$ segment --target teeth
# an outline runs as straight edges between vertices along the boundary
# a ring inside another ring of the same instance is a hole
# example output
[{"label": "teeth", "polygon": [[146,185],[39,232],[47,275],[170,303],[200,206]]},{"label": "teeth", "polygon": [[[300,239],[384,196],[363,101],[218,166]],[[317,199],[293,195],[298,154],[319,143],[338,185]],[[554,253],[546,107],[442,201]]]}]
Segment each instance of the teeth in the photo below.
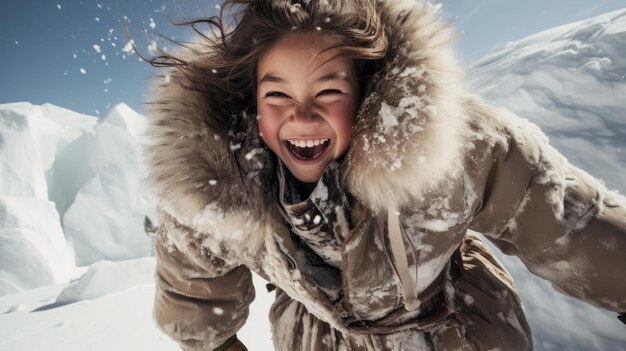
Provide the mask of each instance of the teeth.
[{"label": "teeth", "polygon": [[288,142],[295,146],[303,148],[306,147],[313,147],[323,143],[329,140],[330,139],[319,139],[315,140],[288,140]]}]

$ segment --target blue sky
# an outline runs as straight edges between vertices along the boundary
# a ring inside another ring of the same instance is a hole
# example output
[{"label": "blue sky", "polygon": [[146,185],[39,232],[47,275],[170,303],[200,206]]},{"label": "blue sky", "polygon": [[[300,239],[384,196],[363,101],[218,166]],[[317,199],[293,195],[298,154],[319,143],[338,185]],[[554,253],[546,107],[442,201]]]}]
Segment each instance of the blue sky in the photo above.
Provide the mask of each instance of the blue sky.
[{"label": "blue sky", "polygon": [[[48,1],[23,0],[3,2],[0,6],[0,59],[3,64],[0,69],[0,102],[30,101],[35,104],[50,103],[94,116],[105,115],[109,108],[120,102],[125,102],[138,112],[142,112],[148,78],[156,70],[144,62],[140,62],[137,56],[123,50],[129,41],[126,30],[143,52],[149,54],[148,47],[157,33],[176,38],[183,38],[190,32],[170,25],[169,20],[179,20],[214,14],[219,0],[94,1]],[[442,0],[444,14],[462,34],[458,46],[461,58],[468,65],[477,60],[495,47],[509,41],[519,39],[536,32],[626,6],[626,0]],[[160,46],[166,43],[158,40]]]}]

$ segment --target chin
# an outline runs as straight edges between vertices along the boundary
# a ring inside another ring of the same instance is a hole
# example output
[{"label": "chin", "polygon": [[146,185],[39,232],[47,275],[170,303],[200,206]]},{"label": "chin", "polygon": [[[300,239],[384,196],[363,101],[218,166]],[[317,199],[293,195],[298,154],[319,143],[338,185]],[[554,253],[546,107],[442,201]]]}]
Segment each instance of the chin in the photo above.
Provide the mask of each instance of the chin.
[{"label": "chin", "polygon": [[307,183],[316,183],[318,182],[320,178],[322,173],[320,172],[316,174],[310,174],[310,173],[305,175],[299,174],[296,171],[295,174],[292,170],[292,175],[297,179],[302,182]]}]

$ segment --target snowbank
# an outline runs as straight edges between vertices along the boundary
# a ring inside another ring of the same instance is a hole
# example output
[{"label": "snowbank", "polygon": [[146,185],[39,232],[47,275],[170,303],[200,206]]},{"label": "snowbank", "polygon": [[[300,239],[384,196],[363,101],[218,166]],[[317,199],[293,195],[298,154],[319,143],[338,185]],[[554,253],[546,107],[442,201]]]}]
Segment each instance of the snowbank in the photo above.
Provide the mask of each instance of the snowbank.
[{"label": "snowbank", "polygon": [[119,262],[101,261],[93,264],[89,268],[81,277],[73,281],[60,293],[55,302],[59,304],[66,304],[88,299],[94,299],[128,289],[138,285],[149,284],[154,284],[154,280],[153,275],[156,263],[154,257],[147,257],[138,259]]},{"label": "snowbank", "polygon": [[475,90],[488,101],[511,110],[537,124],[550,138],[550,142],[574,164],[605,181],[610,188],[616,188],[626,194],[626,178],[623,173],[626,160],[626,58],[626,8],[582,21],[555,28],[506,45],[486,56],[473,67],[474,84]]},{"label": "snowbank", "polygon": [[154,199],[145,187],[145,172],[141,156],[140,136],[146,119],[122,103],[116,106],[101,120],[48,104],[38,106],[27,103],[0,104],[0,207],[0,296],[22,290],[63,281],[74,264],[87,265],[100,260],[126,260],[150,255],[151,242],[144,232],[143,224],[146,214],[154,220]]},{"label": "snowbank", "polygon": [[34,197],[0,196],[0,296],[45,285],[59,283],[67,280],[74,267],[74,255],[63,234],[58,215],[52,202]]},{"label": "snowbank", "polygon": [[[93,136],[85,135],[67,148],[72,148],[68,163],[77,164],[85,176],[74,180],[75,190],[73,200],[62,215],[66,237],[71,238],[76,252],[77,265],[87,265],[100,260],[123,260],[150,255],[150,241],[144,232],[143,223],[145,214],[155,219],[154,208],[155,201],[145,186],[145,171],[141,156],[140,135],[146,120],[123,103],[113,108],[105,118],[95,127]],[[68,172],[72,170],[64,166],[65,178],[71,177]]]}]

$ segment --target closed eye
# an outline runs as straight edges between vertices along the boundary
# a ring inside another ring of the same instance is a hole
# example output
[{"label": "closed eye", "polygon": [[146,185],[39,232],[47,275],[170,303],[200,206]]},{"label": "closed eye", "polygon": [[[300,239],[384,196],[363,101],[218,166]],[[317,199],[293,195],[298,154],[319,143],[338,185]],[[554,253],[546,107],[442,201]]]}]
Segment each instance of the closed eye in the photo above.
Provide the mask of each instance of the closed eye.
[{"label": "closed eye", "polygon": [[317,94],[317,96],[326,95],[334,94],[337,93],[341,94],[342,92],[340,90],[336,89],[326,89]]},{"label": "closed eye", "polygon": [[265,97],[282,97],[280,96],[286,97],[286,95],[281,92],[273,91],[266,93]]}]

